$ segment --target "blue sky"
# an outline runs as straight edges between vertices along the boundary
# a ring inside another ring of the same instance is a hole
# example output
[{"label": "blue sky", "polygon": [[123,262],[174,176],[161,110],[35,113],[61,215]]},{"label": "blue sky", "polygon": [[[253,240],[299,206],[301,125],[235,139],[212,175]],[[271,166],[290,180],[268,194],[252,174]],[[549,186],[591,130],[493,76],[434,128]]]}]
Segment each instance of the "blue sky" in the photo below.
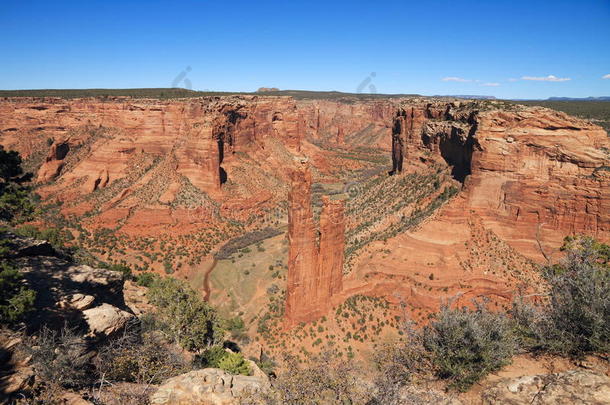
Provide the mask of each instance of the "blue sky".
[{"label": "blue sky", "polygon": [[34,1],[3,0],[0,4],[0,55],[0,89],[170,87],[175,78],[189,67],[186,77],[195,90],[252,91],[262,86],[290,89],[354,91],[368,78],[363,90],[384,93],[455,94],[484,94],[507,98],[545,98],[551,96],[610,96],[610,69],[610,1],[515,0],[461,1],[230,1]]}]

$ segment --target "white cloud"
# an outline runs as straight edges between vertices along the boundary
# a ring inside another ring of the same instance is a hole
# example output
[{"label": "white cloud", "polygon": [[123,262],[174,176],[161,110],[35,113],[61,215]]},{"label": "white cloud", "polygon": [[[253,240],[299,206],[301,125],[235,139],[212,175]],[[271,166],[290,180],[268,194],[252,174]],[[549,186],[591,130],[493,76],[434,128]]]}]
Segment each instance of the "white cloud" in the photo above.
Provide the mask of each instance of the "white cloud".
[{"label": "white cloud", "polygon": [[501,86],[500,85],[500,83],[494,82],[490,82],[486,83],[483,83],[482,86],[493,87]]},{"label": "white cloud", "polygon": [[511,82],[515,82],[519,80],[520,79],[513,78],[509,78],[508,81]]},{"label": "white cloud", "polygon": [[561,82],[568,81],[572,79],[570,78],[560,78],[553,75],[549,75],[545,77],[522,76],[524,77],[520,78],[523,80],[536,81]]},{"label": "white cloud", "polygon": [[610,74],[605,74],[607,75],[602,76],[602,79],[610,79]]},{"label": "white cloud", "polygon": [[472,80],[458,77],[444,77],[443,79],[442,77],[442,81],[450,82],[472,82]]}]

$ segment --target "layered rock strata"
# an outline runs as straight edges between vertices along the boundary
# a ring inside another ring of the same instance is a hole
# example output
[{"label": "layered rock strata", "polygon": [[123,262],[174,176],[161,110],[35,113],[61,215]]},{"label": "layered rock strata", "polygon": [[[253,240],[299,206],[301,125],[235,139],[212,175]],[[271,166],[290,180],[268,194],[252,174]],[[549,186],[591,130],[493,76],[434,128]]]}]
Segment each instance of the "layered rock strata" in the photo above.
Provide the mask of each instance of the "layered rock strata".
[{"label": "layered rock strata", "polygon": [[322,316],[330,307],[332,297],[341,291],[343,272],[345,235],[344,200],[330,200],[328,196],[323,197],[323,207],[320,217],[319,240],[318,244],[311,203],[311,174],[308,168],[304,166],[294,171],[291,176],[291,189],[289,193],[289,251],[286,308],[285,313],[288,326],[301,322],[307,322]]},{"label": "layered rock strata", "polygon": [[403,163],[413,148],[441,158],[452,167],[452,176],[462,183],[466,209],[471,213],[479,215],[487,226],[516,248],[534,258],[539,259],[541,254],[540,244],[547,242],[556,247],[562,237],[569,234],[584,233],[604,239],[610,234],[610,161],[608,136],[601,128],[558,112],[541,108],[484,109],[475,103],[455,102],[451,103],[408,105],[398,109],[393,126],[393,173],[401,172]]}]

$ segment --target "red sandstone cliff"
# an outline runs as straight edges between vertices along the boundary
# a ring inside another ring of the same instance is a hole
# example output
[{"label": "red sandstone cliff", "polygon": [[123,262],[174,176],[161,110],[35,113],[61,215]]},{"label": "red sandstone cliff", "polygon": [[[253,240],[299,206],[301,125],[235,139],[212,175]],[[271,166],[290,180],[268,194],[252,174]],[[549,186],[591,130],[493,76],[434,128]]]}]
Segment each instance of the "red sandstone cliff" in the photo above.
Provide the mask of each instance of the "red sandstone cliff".
[{"label": "red sandstone cliff", "polygon": [[407,105],[397,111],[393,129],[393,172],[401,172],[404,159],[415,158],[418,150],[427,150],[444,159],[452,168],[453,177],[464,184],[462,196],[465,200],[465,209],[480,216],[487,226],[518,249],[539,259],[538,237],[555,248],[566,234],[585,233],[604,239],[610,237],[610,177],[607,169],[610,159],[607,151],[610,146],[607,135],[601,128],[562,113],[542,108],[507,107],[497,108],[483,108],[478,102],[430,103]]},{"label": "red sandstone cliff", "polygon": [[311,174],[308,168],[304,167],[294,170],[291,174],[291,186],[288,197],[289,208],[288,213],[288,230],[289,246],[288,269],[286,296],[286,317],[289,321],[294,323],[317,317],[321,309],[316,301],[318,292],[317,285],[317,272],[318,254],[311,202]]},{"label": "red sandstone cliff", "polygon": [[344,215],[345,207],[345,200],[332,200],[327,196],[323,196],[323,206],[320,218],[320,238],[318,264],[319,268],[318,272],[320,281],[319,288],[328,299],[342,290],[343,269],[344,263],[345,235],[345,219]]},{"label": "red sandstone cliff", "polygon": [[311,173],[307,167],[302,167],[293,171],[291,178],[291,188],[289,192],[289,252],[285,315],[288,325],[315,320],[326,313],[331,306],[331,297],[341,292],[342,286],[345,238],[344,200],[331,201],[329,197],[324,197],[319,230],[320,236],[318,245],[315,230],[311,201]]}]

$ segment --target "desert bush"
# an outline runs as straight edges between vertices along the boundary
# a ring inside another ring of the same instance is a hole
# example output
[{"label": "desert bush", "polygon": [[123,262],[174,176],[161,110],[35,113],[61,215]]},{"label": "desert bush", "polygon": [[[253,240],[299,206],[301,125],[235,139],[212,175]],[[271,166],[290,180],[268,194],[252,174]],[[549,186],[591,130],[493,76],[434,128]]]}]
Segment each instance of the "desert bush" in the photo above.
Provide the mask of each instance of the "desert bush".
[{"label": "desert bush", "polygon": [[139,274],[135,277],[136,282],[139,286],[150,287],[153,283],[159,276],[155,273],[148,272],[144,272]]},{"label": "desert bush", "polygon": [[283,372],[273,381],[273,389],[269,392],[260,394],[266,404],[278,405],[283,404],[301,404],[305,405],[324,404],[365,404],[371,399],[371,388],[363,379],[366,372],[352,361],[336,359],[331,353],[324,353],[317,357],[313,357],[304,365],[300,364],[297,358],[292,356],[286,356],[284,360]]},{"label": "desert bush", "polygon": [[220,346],[216,346],[206,350],[202,354],[195,357],[193,363],[196,368],[219,368],[232,374],[251,375],[252,373],[252,369],[249,363],[245,359],[241,353],[235,353],[225,350]]},{"label": "desert bush", "polygon": [[414,374],[424,373],[431,368],[430,359],[423,345],[423,335],[413,327],[416,326],[410,322],[406,322],[403,329],[404,341],[382,344],[374,351],[373,360],[376,366],[377,372],[374,378],[375,394],[371,404],[388,405],[395,405],[402,404],[401,393],[406,386],[410,384]]},{"label": "desert bush", "polygon": [[242,318],[238,316],[230,318],[225,321],[225,329],[229,331],[233,339],[239,340],[243,340],[247,339],[245,324]]},{"label": "desert bush", "polygon": [[524,347],[536,351],[547,351],[559,354],[579,357],[587,353],[594,352],[607,353],[610,349],[610,246],[600,243],[589,237],[567,238],[563,248],[566,252],[566,256],[558,265],[544,267],[543,275],[548,284],[548,300],[537,304],[526,302],[522,299],[516,300],[511,311],[516,322],[518,334]]},{"label": "desert bush", "polygon": [[27,287],[24,283],[23,278],[19,271],[8,264],[7,262],[0,260],[0,322],[5,323],[13,323],[21,320],[27,313],[33,309],[36,295],[35,291]]},{"label": "desert bush", "polygon": [[215,346],[205,350],[200,354],[194,357],[193,361],[196,368],[217,368],[220,361],[227,353],[223,347],[219,346]]},{"label": "desert bush", "polygon": [[134,278],[131,267],[124,263],[115,263],[111,264],[101,262],[99,267],[104,268],[112,271],[116,271],[119,272],[123,274],[126,280],[133,280]]},{"label": "desert bush", "polygon": [[423,342],[425,349],[429,351],[438,376],[451,381],[450,386],[459,390],[464,391],[481,378],[509,363],[516,347],[511,320],[503,313],[492,313],[483,304],[477,303],[474,311],[466,308],[458,309],[442,308],[435,321],[423,329]]},{"label": "desert bush", "polygon": [[231,374],[237,375],[239,374],[248,376],[252,374],[252,369],[250,365],[246,360],[241,353],[235,353],[227,352],[227,355],[221,358],[217,367]]},{"label": "desert bush", "polygon": [[158,308],[158,321],[160,328],[166,332],[185,349],[192,351],[201,351],[212,346],[222,343],[224,336],[224,330],[222,326],[222,320],[214,309],[201,298],[186,282],[168,277],[155,279],[149,288],[147,295],[151,303]]},{"label": "desert bush", "polygon": [[38,335],[27,339],[23,347],[24,351],[31,356],[31,363],[36,376],[37,388],[43,391],[52,392],[62,388],[80,388],[86,386],[92,382],[90,354],[87,341],[77,330],[65,325],[61,330],[57,331],[43,327]]},{"label": "desert bush", "polygon": [[102,380],[114,382],[121,381],[143,384],[158,384],[167,379],[181,374],[190,371],[190,365],[158,332],[152,331],[141,333],[137,327],[132,326],[127,328],[121,336],[108,342],[105,346],[101,348],[95,362],[98,374]]}]

